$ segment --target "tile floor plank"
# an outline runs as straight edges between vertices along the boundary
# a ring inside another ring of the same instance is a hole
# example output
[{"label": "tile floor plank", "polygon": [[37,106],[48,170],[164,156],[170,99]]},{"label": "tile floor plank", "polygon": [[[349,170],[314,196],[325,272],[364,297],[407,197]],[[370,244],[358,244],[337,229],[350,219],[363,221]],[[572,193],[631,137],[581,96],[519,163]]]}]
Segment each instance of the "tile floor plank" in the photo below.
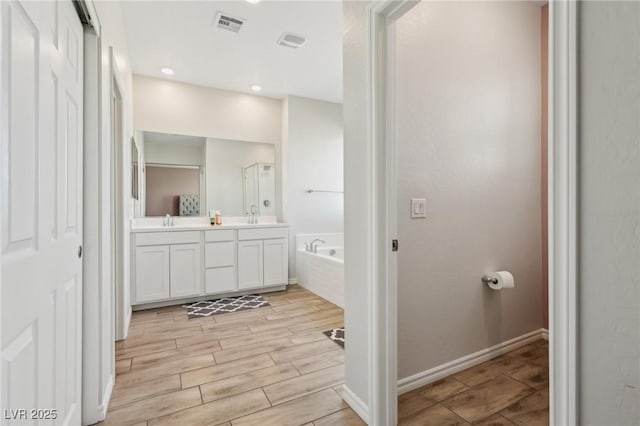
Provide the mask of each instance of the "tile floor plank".
[{"label": "tile floor plank", "polygon": [[462,418],[471,423],[483,420],[510,406],[520,400],[533,393],[533,389],[506,376],[499,376],[456,395],[442,403],[443,406],[449,409]]},{"label": "tile floor plank", "polygon": [[265,354],[254,357],[245,358],[238,360],[194,370],[181,374],[182,384],[183,389],[198,385],[211,382],[256,370],[268,367],[274,366],[275,364],[269,355]]},{"label": "tile floor plank", "polygon": [[314,393],[323,389],[335,386],[343,382],[344,378],[344,365],[339,365],[331,367],[311,373],[296,377],[263,387],[263,390],[273,406],[279,404]]},{"label": "tile floor plank", "polygon": [[148,422],[150,426],[175,426],[182,425],[186,426],[207,425],[217,425],[232,419],[250,414],[270,407],[269,403],[261,389],[248,392],[204,404],[168,415],[152,419]]},{"label": "tile floor plank", "polygon": [[200,393],[198,388],[192,388],[146,399],[114,409],[109,411],[106,419],[104,423],[105,426],[112,425],[120,426],[134,424],[150,418],[164,415],[202,404]]},{"label": "tile floor plank", "polygon": [[262,387],[288,379],[299,376],[298,371],[290,364],[282,364],[231,377],[200,385],[202,396],[205,403]]},{"label": "tile floor plank", "polygon": [[326,416],[346,408],[346,404],[342,400],[332,389],[327,389],[320,392],[269,408],[247,416],[232,420],[232,426],[264,426],[268,425],[289,426],[297,426]]},{"label": "tile floor plank", "polygon": [[322,418],[314,421],[313,424],[315,426],[366,426],[366,424],[354,411],[349,408],[346,408],[337,412]]}]

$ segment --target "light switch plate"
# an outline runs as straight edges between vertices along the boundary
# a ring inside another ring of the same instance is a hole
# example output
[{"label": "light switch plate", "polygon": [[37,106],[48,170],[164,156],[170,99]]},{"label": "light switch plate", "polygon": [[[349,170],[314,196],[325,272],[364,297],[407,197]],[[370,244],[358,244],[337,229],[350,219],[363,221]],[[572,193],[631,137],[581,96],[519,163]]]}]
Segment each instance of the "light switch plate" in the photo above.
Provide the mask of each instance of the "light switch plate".
[{"label": "light switch plate", "polygon": [[426,218],[426,199],[422,198],[411,198],[411,218]]}]

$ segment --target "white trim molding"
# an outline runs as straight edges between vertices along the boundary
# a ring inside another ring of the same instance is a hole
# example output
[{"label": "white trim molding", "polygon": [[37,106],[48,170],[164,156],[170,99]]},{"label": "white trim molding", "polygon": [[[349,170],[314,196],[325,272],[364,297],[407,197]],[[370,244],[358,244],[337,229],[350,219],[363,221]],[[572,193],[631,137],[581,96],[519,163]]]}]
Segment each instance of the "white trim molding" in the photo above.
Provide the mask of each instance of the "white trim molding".
[{"label": "white trim molding", "polygon": [[577,236],[577,199],[578,185],[577,152],[577,4],[574,0],[564,1],[550,1],[549,18],[550,23],[549,46],[549,142],[549,199],[548,203],[549,231],[549,304],[550,344],[550,425],[579,425],[577,397]]},{"label": "white trim molding", "polygon": [[372,2],[368,7],[368,68],[367,79],[370,93],[367,99],[368,150],[366,159],[369,181],[365,189],[368,194],[367,223],[373,243],[367,247],[369,296],[368,295],[370,333],[368,341],[369,367],[368,393],[369,425],[397,424],[397,256],[391,249],[391,240],[397,238],[395,170],[395,142],[393,138],[393,104],[388,82],[393,71],[393,62],[389,50],[392,46],[393,25],[396,20],[417,4],[417,0],[383,0]]},{"label": "white trim molding", "polygon": [[375,424],[369,422],[369,416],[367,404],[366,404],[350,389],[345,385],[343,385],[343,389],[342,396],[343,400],[350,406],[363,421],[368,424]]},{"label": "white trim molding", "polygon": [[549,330],[543,327],[541,336],[544,340],[549,341]]},{"label": "white trim molding", "polygon": [[500,356],[506,353],[527,345],[544,337],[544,329],[539,329],[498,344],[424,371],[402,379],[398,380],[398,394],[402,394],[442,379],[446,377]]}]

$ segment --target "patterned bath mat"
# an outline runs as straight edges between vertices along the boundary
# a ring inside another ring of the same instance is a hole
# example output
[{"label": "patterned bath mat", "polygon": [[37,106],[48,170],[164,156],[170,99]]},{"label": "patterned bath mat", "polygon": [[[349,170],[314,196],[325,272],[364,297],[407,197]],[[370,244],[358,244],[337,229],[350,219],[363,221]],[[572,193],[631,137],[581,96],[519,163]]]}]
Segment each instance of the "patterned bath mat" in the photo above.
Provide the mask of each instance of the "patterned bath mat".
[{"label": "patterned bath mat", "polygon": [[323,332],[326,336],[337,344],[344,348],[345,340],[344,326],[343,328],[338,328],[330,330]]},{"label": "patterned bath mat", "polygon": [[267,300],[262,295],[243,295],[245,296],[230,297],[207,301],[201,301],[188,305],[184,305],[187,309],[187,314],[189,318],[206,317],[212,315],[242,311],[266,306],[270,306]]}]

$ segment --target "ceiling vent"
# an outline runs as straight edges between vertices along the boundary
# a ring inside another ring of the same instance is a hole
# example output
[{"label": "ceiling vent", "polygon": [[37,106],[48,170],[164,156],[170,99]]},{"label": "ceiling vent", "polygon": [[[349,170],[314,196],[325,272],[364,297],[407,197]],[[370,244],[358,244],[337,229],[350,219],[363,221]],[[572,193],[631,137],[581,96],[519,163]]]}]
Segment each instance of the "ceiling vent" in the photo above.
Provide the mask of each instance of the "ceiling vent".
[{"label": "ceiling vent", "polygon": [[306,38],[303,36],[291,33],[283,33],[278,40],[277,44],[281,46],[292,48],[298,48],[302,46],[306,43]]},{"label": "ceiling vent", "polygon": [[243,26],[247,20],[241,18],[233,17],[229,15],[222,12],[218,12],[215,20],[214,25],[220,28],[237,33],[238,33]]}]

